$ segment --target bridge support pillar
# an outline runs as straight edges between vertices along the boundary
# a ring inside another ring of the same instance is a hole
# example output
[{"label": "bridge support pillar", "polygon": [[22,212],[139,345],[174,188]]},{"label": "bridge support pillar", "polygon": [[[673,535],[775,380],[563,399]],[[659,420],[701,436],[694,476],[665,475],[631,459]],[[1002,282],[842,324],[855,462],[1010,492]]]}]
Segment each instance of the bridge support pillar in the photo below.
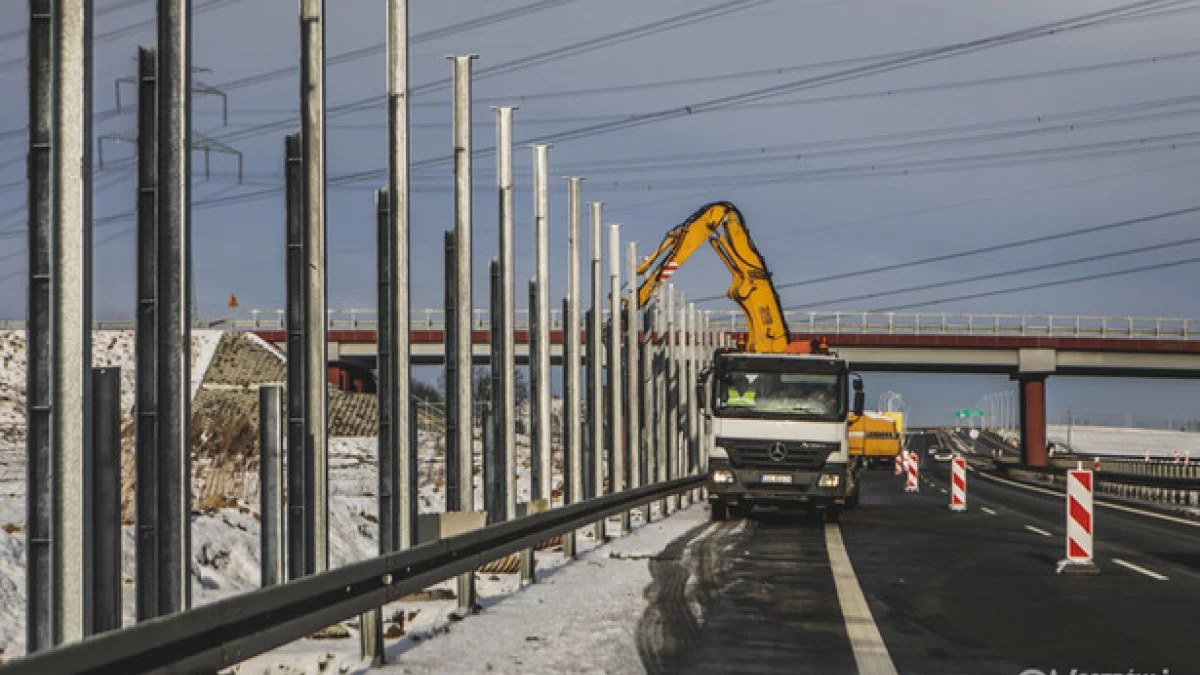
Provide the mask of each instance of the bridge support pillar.
[{"label": "bridge support pillar", "polygon": [[1047,465],[1046,435],[1045,374],[1025,374],[1019,376],[1020,412],[1020,421],[1023,463],[1030,466],[1043,467]]}]

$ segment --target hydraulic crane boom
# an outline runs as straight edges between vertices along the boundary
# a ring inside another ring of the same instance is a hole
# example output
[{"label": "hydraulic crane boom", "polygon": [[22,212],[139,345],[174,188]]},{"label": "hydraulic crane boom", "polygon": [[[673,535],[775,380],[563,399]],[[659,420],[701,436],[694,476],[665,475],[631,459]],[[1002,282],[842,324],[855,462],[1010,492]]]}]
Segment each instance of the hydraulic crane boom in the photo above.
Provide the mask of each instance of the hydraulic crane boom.
[{"label": "hydraulic crane boom", "polygon": [[744,312],[748,327],[746,352],[779,353],[788,351],[789,333],[779,300],[764,259],[755,247],[739,210],[731,202],[715,202],[704,206],[682,223],[669,231],[655,253],[644,260],[638,269],[638,274],[647,276],[638,291],[638,307],[644,306],[663,283],[707,240],[733,276],[728,295]]}]

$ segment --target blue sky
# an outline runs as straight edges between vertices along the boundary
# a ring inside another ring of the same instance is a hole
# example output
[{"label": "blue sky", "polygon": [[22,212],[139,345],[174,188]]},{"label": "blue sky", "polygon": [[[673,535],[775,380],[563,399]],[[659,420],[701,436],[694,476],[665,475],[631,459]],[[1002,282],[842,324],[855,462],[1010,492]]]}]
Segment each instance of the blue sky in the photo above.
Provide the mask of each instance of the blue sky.
[{"label": "blue sky", "polygon": [[[553,305],[565,290],[565,174],[585,175],[584,199],[605,201],[606,219],[624,224],[624,237],[648,248],[701,203],[724,198],[739,204],[779,283],[864,269],[1195,206],[1200,147],[1189,146],[1200,103],[1171,100],[1196,94],[1194,43],[1200,12],[1187,2],[1166,16],[1099,26],[772,98],[759,106],[739,106],[556,144],[550,152]],[[564,0],[547,9],[430,39],[417,38],[445,27],[532,4],[533,0],[411,2],[412,70],[413,95],[413,160],[417,165],[412,206],[414,307],[441,304],[441,232],[451,225],[449,53],[478,53],[474,141],[482,149],[495,142],[490,105],[516,103],[516,137],[522,141],[621,118],[740,94],[862,63],[808,66],[961,42],[1119,5],[1083,1],[825,0],[748,3],[713,19],[686,21],[686,14],[727,3],[713,1]],[[294,72],[228,91],[229,126],[222,126],[217,101],[197,98],[195,128],[244,154],[246,183],[237,186],[232,158],[212,155],[212,178],[205,182],[197,154],[195,198],[217,203],[193,214],[197,293],[202,316],[220,315],[231,291],[247,307],[280,308],[283,299],[282,136],[295,127],[299,83]],[[1043,245],[784,289],[786,307],[1030,266],[1045,266],[1040,272],[823,308],[872,309],[1196,257],[1200,244],[1191,243],[1089,264],[1061,265],[1076,258],[1196,238],[1197,216],[1174,218]],[[330,307],[374,307],[372,194],[385,161],[384,108],[367,104],[362,111],[328,119],[329,178],[366,173],[368,180],[344,182],[329,191]],[[219,88],[247,77],[297,64],[298,30],[295,0],[196,0],[196,79]],[[1168,316],[1199,316],[1195,265],[926,307],[922,311]],[[24,314],[23,243],[24,112],[26,3],[0,2],[0,82],[13,103],[0,107],[0,316]],[[131,146],[105,142],[105,167],[97,172],[96,308],[101,318],[129,317],[133,309],[132,219],[104,219],[133,209]],[[135,47],[153,42],[153,1],[96,0],[98,44],[95,91],[97,112],[113,111],[115,81],[133,74]],[[1149,391],[1134,403],[1140,410],[1196,410],[1192,383],[1104,383],[1099,401],[1083,382],[1052,385],[1051,409],[1078,395],[1093,408],[1122,408],[1129,385]],[[337,0],[328,3],[328,54],[333,57],[384,42],[383,1]],[[496,254],[494,159],[478,157],[475,178],[476,306],[486,300],[486,261]],[[381,95],[385,78],[382,52],[327,68],[330,107]],[[532,275],[531,151],[523,144],[516,149],[518,282]],[[1005,385],[979,379],[911,378],[931,412]],[[702,250],[673,278],[692,298],[723,295],[728,276],[712,254]],[[488,69],[606,36],[628,40],[491,76]],[[133,90],[124,88],[125,110],[96,123],[98,135],[131,130]],[[1174,149],[1133,153],[1098,144],[1175,137]],[[1069,145],[1095,148],[1087,158],[1051,162],[1044,150]],[[905,175],[878,175],[878,166],[913,168]],[[281,121],[280,129],[249,136],[256,126]],[[682,25],[666,30],[638,30],[657,21]],[[223,201],[260,191],[255,201]],[[929,171],[933,160],[948,160],[944,170]],[[885,385],[902,392],[904,377]],[[703,307],[726,309],[721,299]]]}]

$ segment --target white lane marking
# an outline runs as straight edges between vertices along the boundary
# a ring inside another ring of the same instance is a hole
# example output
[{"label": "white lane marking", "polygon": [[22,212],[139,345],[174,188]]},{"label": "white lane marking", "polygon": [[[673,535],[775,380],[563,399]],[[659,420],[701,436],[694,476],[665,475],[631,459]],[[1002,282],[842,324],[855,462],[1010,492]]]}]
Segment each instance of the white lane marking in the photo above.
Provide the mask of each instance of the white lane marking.
[{"label": "white lane marking", "polygon": [[1025,525],[1025,528],[1030,531],[1034,532],[1043,536],[1049,537],[1054,536],[1049,532],[1031,525]]},{"label": "white lane marking", "polygon": [[1163,581],[1170,579],[1167,576],[1118,558],[1114,558],[1113,562],[1129,569],[1140,573],[1156,580]]},{"label": "white lane marking", "polygon": [[839,526],[831,523],[825,525],[825,536],[827,551],[846,628],[858,670],[859,675],[896,675],[897,671],[869,608],[847,553]]},{"label": "white lane marking", "polygon": [[946,492],[948,491],[944,488],[939,488],[940,492],[944,494],[948,493]]},{"label": "white lane marking", "polygon": [[981,511],[982,511],[990,515],[997,515],[997,512],[987,507],[981,507]]},{"label": "white lane marking", "polygon": [[[1187,525],[1194,527],[1200,527],[1200,521],[1189,520],[1173,516],[1138,509],[1097,499],[1094,499],[1094,503],[1111,509],[1123,511],[1134,514]],[[1028,485],[985,473],[978,474],[987,479],[1016,487],[1057,497],[1064,500],[1066,493]]]}]

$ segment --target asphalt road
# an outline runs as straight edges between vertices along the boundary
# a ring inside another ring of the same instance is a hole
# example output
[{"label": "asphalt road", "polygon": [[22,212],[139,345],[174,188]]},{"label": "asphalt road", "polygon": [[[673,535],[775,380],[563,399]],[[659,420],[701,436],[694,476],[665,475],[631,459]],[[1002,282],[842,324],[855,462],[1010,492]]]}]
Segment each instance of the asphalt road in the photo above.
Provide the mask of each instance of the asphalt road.
[{"label": "asphalt road", "polygon": [[[1200,596],[1200,527],[1096,506],[1096,549],[1098,576],[1058,576],[1054,564],[1064,555],[1064,504],[1061,498],[991,481],[972,471],[968,475],[968,512],[949,512],[949,464],[924,460],[920,494],[905,494],[902,478],[885,469],[866,474],[861,506],[845,515],[839,530],[856,579],[895,672],[904,673],[1094,673],[1200,673],[1200,648],[1195,637]],[[831,565],[831,527],[797,514],[763,513],[747,521],[718,523],[678,539],[652,566],[656,581],[646,592],[651,604],[639,628],[639,650],[649,673],[854,673],[864,646],[852,640],[846,625],[859,632],[871,619],[856,618]],[[930,435],[911,438],[914,451],[935,443]]]}]

